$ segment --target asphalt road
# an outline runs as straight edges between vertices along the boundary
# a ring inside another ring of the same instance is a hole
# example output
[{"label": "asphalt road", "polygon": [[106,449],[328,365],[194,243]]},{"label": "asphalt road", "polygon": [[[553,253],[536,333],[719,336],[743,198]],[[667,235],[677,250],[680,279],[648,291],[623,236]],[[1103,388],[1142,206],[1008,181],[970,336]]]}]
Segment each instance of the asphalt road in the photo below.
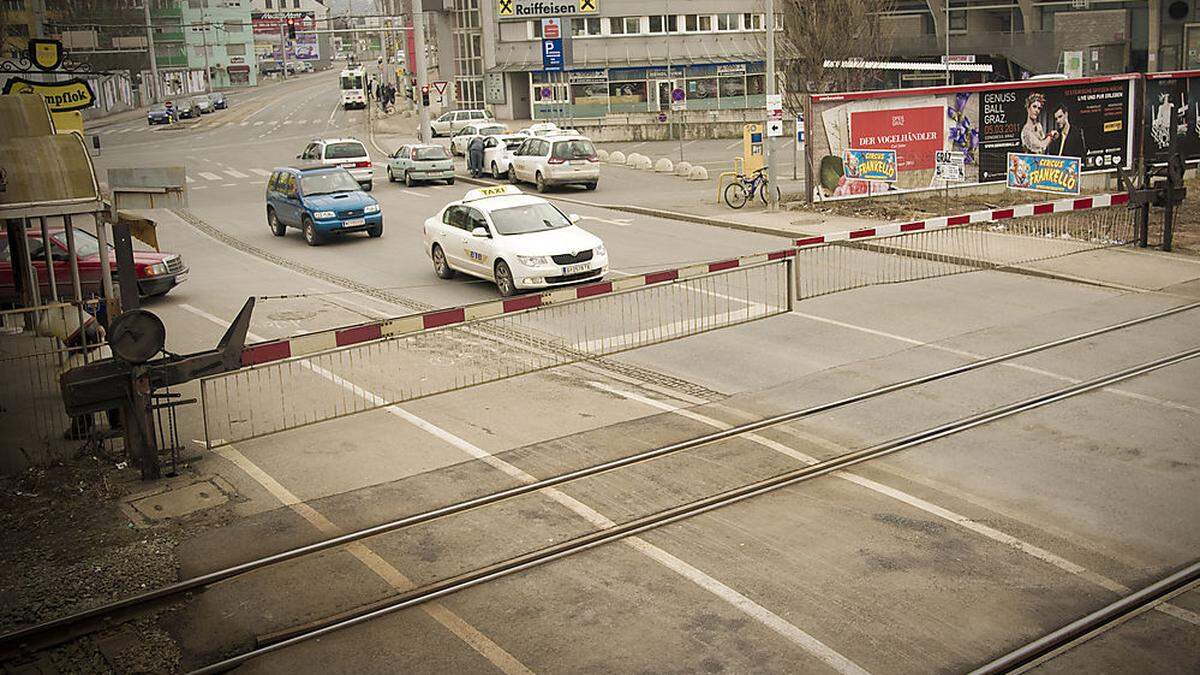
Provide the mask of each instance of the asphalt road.
[{"label": "asphalt road", "polygon": [[[477,588],[254,661],[247,671],[448,671],[963,672],[1195,559],[1200,548],[1199,365],[1193,361],[785,490]],[[178,552],[185,576],[342,531],[734,424],[1145,314],[1200,297],[1200,263],[1156,254],[1112,251],[1044,263],[1120,288],[990,271],[872,287],[806,300],[784,315],[628,352],[610,361],[560,367],[329,421],[204,453],[198,470],[223,477],[238,491],[233,522],[183,541]],[[273,568],[197,595],[166,621],[191,667],[251,645],[255,636],[328,616],[393,593],[718,490],[974,413],[1197,345],[1200,312],[1191,312],[874,400],[672,458]],[[273,338],[411,311],[412,306],[452,306],[498,297],[486,282],[437,280],[420,245],[420,222],[470,186],[404,188],[378,179],[374,193],[384,207],[385,235],[307,247],[296,233],[277,239],[266,230],[262,189],[269,169],[289,162],[313,135],[367,137],[363,112],[339,110],[333,74],[325,72],[232,100],[232,108],[167,131],[125,123],[105,129],[101,167],[184,164],[195,223],[162,213],[160,241],[189,261],[191,280],[151,306],[167,321],[170,349],[178,352],[210,346],[248,295],[261,298],[251,330],[257,338]],[[647,271],[778,248],[780,238],[572,204],[605,245],[619,274]],[[1153,655],[1157,672],[1195,672],[1200,611],[1193,592],[1115,633],[1101,647],[1072,652],[1069,670],[1138,671],[1144,662],[1126,643]],[[653,205],[653,188],[603,179],[594,197]],[[298,381],[282,383],[272,405],[287,406],[306,395]],[[419,354],[433,367],[465,356],[435,345]],[[184,414],[189,440],[200,438],[195,411]],[[346,396],[366,396],[349,381]]]}]

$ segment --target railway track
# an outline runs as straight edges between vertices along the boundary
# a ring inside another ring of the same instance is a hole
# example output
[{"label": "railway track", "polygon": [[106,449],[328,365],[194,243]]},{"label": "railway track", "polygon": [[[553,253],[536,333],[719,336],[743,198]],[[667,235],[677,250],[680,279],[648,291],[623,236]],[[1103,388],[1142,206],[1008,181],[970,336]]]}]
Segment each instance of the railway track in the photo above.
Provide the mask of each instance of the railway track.
[{"label": "railway track", "polygon": [[[111,624],[115,621],[173,600],[186,593],[286,561],[485,506],[555,486],[726,440],[936,381],[1115,332],[1200,308],[1200,301],[905,380],[826,402],[572,471],[409,516],[216,571],[0,636],[0,649],[6,655],[39,649]],[[1010,404],[742,486],[567,541],[390,598],[353,615],[322,622],[294,635],[278,635],[275,643],[219,663],[199,672],[216,672],[274,650],[495,579],[788,486],[1062,400],[1200,356],[1199,347]]]},{"label": "railway track", "polygon": [[1004,673],[1020,673],[1075,647],[1153,608],[1175,596],[1200,587],[1200,560],[1195,562],[1151,584],[1125,596],[1097,610],[1079,618],[972,671],[969,675],[998,675]]}]

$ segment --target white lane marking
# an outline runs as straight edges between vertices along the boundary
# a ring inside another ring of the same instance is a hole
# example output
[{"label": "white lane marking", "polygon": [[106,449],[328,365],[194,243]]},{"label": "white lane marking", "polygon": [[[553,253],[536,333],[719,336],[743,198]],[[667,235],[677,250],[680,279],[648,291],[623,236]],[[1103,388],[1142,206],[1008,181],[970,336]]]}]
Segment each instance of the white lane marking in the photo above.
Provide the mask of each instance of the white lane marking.
[{"label": "white lane marking", "polygon": [[[497,644],[440,603],[434,602],[421,607],[428,615],[442,625],[491,662],[503,672],[513,675],[532,675],[532,671]],[[304,502],[232,446],[228,445],[216,450],[218,454],[232,463],[257,482],[273,496],[308,522],[316,529],[326,535],[340,534],[341,530],[325,516]],[[349,544],[344,548],[371,571],[400,593],[416,587],[411,580],[360,541]]]},{"label": "white lane marking", "polygon": [[223,171],[227,174],[236,178],[248,178],[248,175],[234,169],[226,169]]},{"label": "white lane marking", "polygon": [[236,183],[224,183],[220,186],[225,187],[233,187],[237,185]]},{"label": "white lane marking", "polygon": [[193,183],[196,181],[190,176],[185,176],[185,179],[186,183]]},{"label": "white lane marking", "polygon": [[426,194],[413,190],[405,189],[401,189],[400,192],[407,194],[412,195],[423,198],[430,198],[432,195]]},{"label": "white lane marking", "polygon": [[288,125],[292,123],[291,119],[286,119],[281,123],[284,125]]},{"label": "white lane marking", "polygon": [[246,126],[250,123],[247,121],[243,121],[239,123],[239,126]]},{"label": "white lane marking", "polygon": [[[504,672],[514,675],[533,675],[531,671],[510,654],[450,610],[435,601],[421,606],[423,610]],[[338,532],[338,528],[322,514],[302,501],[272,477],[229,444],[215,451],[235,464],[280,501],[321,531],[328,534]],[[374,572],[399,591],[409,590],[414,587],[411,581],[385,560],[380,557],[361,542],[354,542],[345,548]],[[178,307],[226,328],[230,325],[227,321],[186,303],[181,303]],[[266,339],[248,331],[247,336],[256,341],[262,341]]]},{"label": "white lane marking", "polygon": [[208,180],[214,181],[223,179],[222,177],[214,173],[208,172],[198,172],[199,176]]},{"label": "white lane marking", "polygon": [[[900,490],[848,471],[836,471],[828,475],[842,479],[894,499],[1024,553],[1119,595],[1130,594],[1131,589],[1116,581],[1099,574],[1036,545]],[[655,400],[596,381],[589,381],[590,386],[661,410],[679,415],[721,430],[730,429],[732,425],[679,406]],[[750,432],[744,438],[810,465],[817,464],[819,460],[780,443]],[[1157,606],[1162,612],[1200,626],[1200,615],[1179,607],[1164,603]],[[852,450],[820,438],[822,446],[845,453]],[[740,414],[745,412],[726,405]]]},{"label": "white lane marking", "polygon": [[198,185],[191,189],[196,190],[205,189],[209,186],[203,185]]},{"label": "white lane marking", "polygon": [[260,120],[258,121],[253,122],[253,126],[259,126],[265,123],[263,122],[265,121]]},{"label": "white lane marking", "polygon": [[307,120],[303,119],[299,120],[298,120],[294,123],[299,124],[306,124],[307,122]]},{"label": "white lane marking", "polygon": [[614,219],[608,219],[592,216],[582,216],[580,220],[589,220],[609,224],[620,227],[629,227],[633,220],[628,218]]},{"label": "white lane marking", "polygon": [[[725,585],[667,552],[637,537],[626,537],[622,542],[710,592],[818,658],[839,672],[849,675],[868,675],[867,671],[804,631]],[[498,458],[460,437],[398,406],[390,405],[383,409],[512,477],[526,483],[536,482],[536,478],[518,467]],[[599,527],[613,527],[615,523],[593,509],[555,488],[549,488],[538,491]],[[308,361],[298,361],[301,366],[377,406],[387,404],[385,399]],[[228,322],[182,302],[180,307],[228,328]],[[259,340],[263,338],[247,333],[252,339]]]},{"label": "white lane marking", "polygon": [[265,177],[270,176],[272,172],[257,168],[252,168],[248,170],[258,175]]},{"label": "white lane marking", "polygon": [[726,150],[735,148],[743,145],[743,140],[739,140],[724,147]]},{"label": "white lane marking", "polygon": [[[911,338],[793,310],[791,314],[807,319],[898,341],[917,346],[925,347],[974,360],[983,359],[984,355]],[[1200,415],[1200,409],[1173,401],[1150,396],[1115,387],[1104,387],[1102,391],[1184,412]],[[1079,384],[1082,380],[1043,369],[1014,362],[1002,362],[1003,366],[1073,384]]]}]

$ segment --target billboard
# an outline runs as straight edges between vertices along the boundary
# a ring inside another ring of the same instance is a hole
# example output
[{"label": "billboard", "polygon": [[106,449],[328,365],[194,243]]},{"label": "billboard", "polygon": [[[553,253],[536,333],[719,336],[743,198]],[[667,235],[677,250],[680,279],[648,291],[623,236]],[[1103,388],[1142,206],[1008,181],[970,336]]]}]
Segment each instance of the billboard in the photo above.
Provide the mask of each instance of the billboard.
[{"label": "billboard", "polygon": [[[1031,81],[816,95],[810,96],[807,133],[810,180],[816,200],[860,197],[882,193],[926,190],[1008,181],[1008,153],[1077,157],[1083,173],[1109,171],[1130,166],[1135,147],[1134,99],[1137,74],[1065,80]],[[896,155],[896,177],[890,181],[857,178],[847,173],[845,160],[848,149],[892,150]],[[961,159],[961,175],[956,166],[954,181],[938,170],[938,153],[952,153]]]},{"label": "billboard", "polygon": [[[280,41],[286,39],[286,23],[290,18],[297,31],[315,30],[317,26],[314,13],[306,11],[290,11],[286,12],[252,12],[252,30],[256,45],[256,51],[260,57],[281,61],[283,57]],[[317,33],[297,33],[295,40],[289,41],[287,56],[288,60],[314,61],[320,59],[320,52]]]},{"label": "billboard", "polygon": [[1142,146],[1147,162],[1165,163],[1171,139],[1171,121],[1174,114],[1177,148],[1188,162],[1200,161],[1200,71],[1152,73],[1146,76]]},{"label": "billboard", "polygon": [[1008,188],[1068,195],[1078,195],[1080,190],[1080,174],[1081,160],[1077,157],[1042,155],[1022,153],[1009,153],[1007,160],[1006,180]]}]

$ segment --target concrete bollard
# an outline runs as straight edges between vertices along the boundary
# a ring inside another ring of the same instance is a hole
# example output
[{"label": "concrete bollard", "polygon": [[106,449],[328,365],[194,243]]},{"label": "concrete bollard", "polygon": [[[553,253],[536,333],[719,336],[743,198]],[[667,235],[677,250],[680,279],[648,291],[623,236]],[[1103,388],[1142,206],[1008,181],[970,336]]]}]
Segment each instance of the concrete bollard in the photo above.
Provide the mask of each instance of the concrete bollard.
[{"label": "concrete bollard", "polygon": [[626,165],[631,166],[636,165],[642,155],[638,153],[630,153],[627,157],[625,163]]},{"label": "concrete bollard", "polygon": [[674,169],[675,175],[682,177],[688,177],[693,166],[688,162],[682,161],[675,165]]},{"label": "concrete bollard", "polygon": [[693,166],[688,175],[688,180],[700,181],[701,180],[708,180],[708,173],[706,168],[702,166]]},{"label": "concrete bollard", "polygon": [[651,170],[653,166],[653,161],[648,157],[640,154],[631,162],[629,162],[632,167],[638,170]]},{"label": "concrete bollard", "polygon": [[614,151],[609,154],[608,161],[615,164],[626,164],[626,157],[624,153],[620,151]]},{"label": "concrete bollard", "polygon": [[600,161],[607,161],[609,157],[609,151],[602,149],[597,149],[597,155]]},{"label": "concrete bollard", "polygon": [[672,173],[674,168],[673,164],[670,159],[665,157],[657,160],[654,165],[654,171],[660,173]]}]

